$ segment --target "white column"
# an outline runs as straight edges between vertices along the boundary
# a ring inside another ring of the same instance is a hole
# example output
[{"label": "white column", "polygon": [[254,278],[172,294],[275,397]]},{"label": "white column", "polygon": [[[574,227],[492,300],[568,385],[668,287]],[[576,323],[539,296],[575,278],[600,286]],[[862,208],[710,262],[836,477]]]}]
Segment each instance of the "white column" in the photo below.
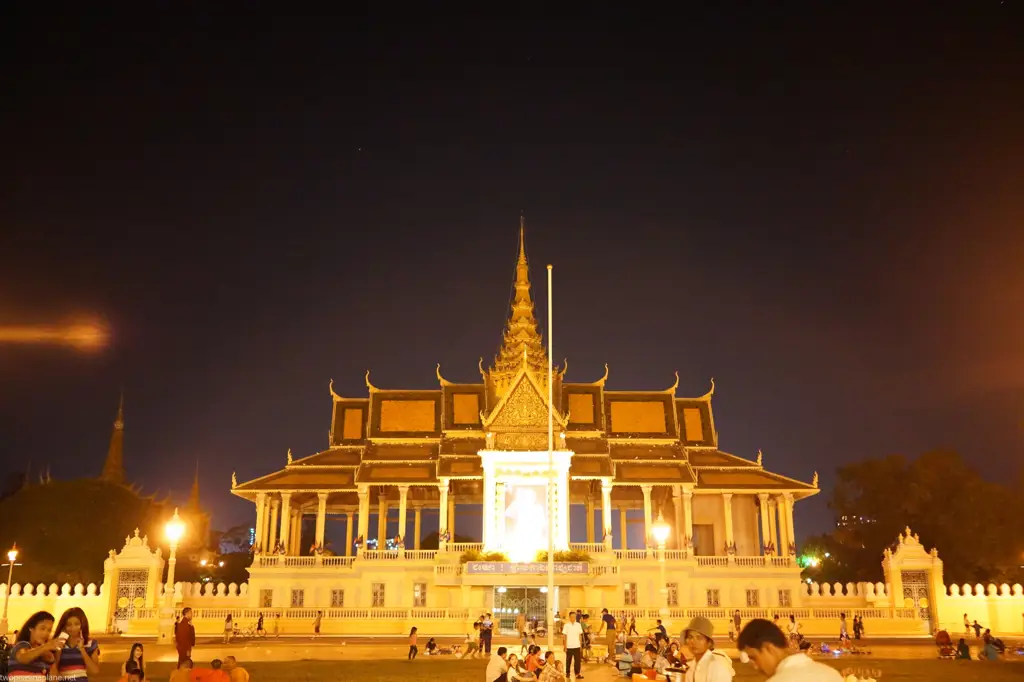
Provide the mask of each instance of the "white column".
[{"label": "white column", "polygon": [[290,534],[292,519],[290,504],[291,492],[281,492],[281,499],[280,524],[281,527],[280,534],[280,543],[287,553],[289,549],[291,536]]},{"label": "white column", "polygon": [[653,485],[642,485],[641,488],[643,496],[644,512],[644,535],[645,549],[649,548],[651,535],[652,517],[652,507],[651,496]]},{"label": "white column", "polygon": [[684,488],[682,492],[683,500],[685,532],[685,538],[691,547],[687,548],[692,552],[693,544],[693,531],[692,490],[688,488]]},{"label": "white column", "polygon": [[505,528],[504,504],[505,492],[505,483],[500,481],[495,483],[495,489],[493,501],[493,509],[494,515],[493,519],[494,525],[494,543],[497,548],[504,548]]},{"label": "white column", "polygon": [[490,550],[497,550],[498,548],[495,543],[495,535],[494,531],[495,515],[495,482],[489,472],[485,471],[483,484],[483,488],[481,501],[482,507],[482,539],[485,549]]},{"label": "white column", "polygon": [[271,507],[269,535],[266,547],[266,552],[273,552],[277,543],[279,504],[280,504],[278,499],[272,499],[270,502]]},{"label": "white column", "polygon": [[770,506],[769,526],[772,540],[778,549],[779,556],[788,556],[788,549],[784,540],[784,536],[779,525],[778,500],[773,496],[769,502]]},{"label": "white column", "polygon": [[624,506],[619,506],[619,513],[620,531],[621,539],[621,550],[628,550],[628,527],[627,508]]},{"label": "white column", "polygon": [[382,487],[379,491],[378,504],[378,526],[377,533],[378,545],[377,543],[378,550],[385,550],[387,538],[387,525],[388,503],[385,491]]},{"label": "white column", "polygon": [[256,524],[254,544],[259,547],[261,551],[265,551],[266,510],[266,493],[257,493],[256,500]]},{"label": "white column", "polygon": [[677,485],[672,487],[674,524],[674,533],[672,534],[675,540],[675,545],[676,549],[682,549],[684,544],[683,541],[684,535],[683,520],[682,497],[682,490],[681,486]]},{"label": "white column", "polygon": [[352,512],[345,512],[346,522],[346,543],[344,556],[351,556],[354,539],[353,534],[353,522],[356,515]]},{"label": "white column", "polygon": [[793,521],[794,505],[794,501],[791,493],[784,493],[783,498],[784,514],[783,514],[785,525],[786,533],[787,553],[795,544],[795,530]]},{"label": "white column", "polygon": [[456,525],[456,509],[455,496],[451,495],[448,499],[448,507],[447,511],[448,523],[448,528],[453,542],[455,541]]},{"label": "white column", "polygon": [[421,506],[418,505],[414,507],[414,550],[420,550],[421,526],[421,515],[422,510]]},{"label": "white column", "polygon": [[399,501],[399,510],[398,529],[397,533],[402,539],[404,544],[406,535],[406,523],[408,508],[408,499],[409,485],[398,486],[400,498]]},{"label": "white column", "polygon": [[291,540],[289,550],[289,555],[301,555],[301,527],[302,513],[297,510],[292,513],[290,536]]},{"label": "white column", "polygon": [[368,487],[360,486],[357,491],[359,503],[358,518],[358,537],[362,538],[364,542],[368,540],[369,524],[369,491]]},{"label": "white column", "polygon": [[328,498],[328,493],[318,493],[318,507],[316,523],[315,543],[322,548],[324,540],[327,504]]},{"label": "white column", "polygon": [[448,508],[449,502],[449,480],[443,477],[438,485],[439,499],[438,509],[439,519],[439,535],[443,533],[445,530],[449,530],[449,512]]},{"label": "white column", "polygon": [[569,548],[570,529],[569,522],[570,524],[569,484],[567,471],[558,478],[555,490],[557,495],[556,506],[560,514],[556,518],[558,525],[555,537],[557,541],[555,551]]},{"label": "white column", "polygon": [[588,494],[585,501],[586,517],[586,543],[595,543],[594,522],[594,506],[592,496]]},{"label": "white column", "polygon": [[611,498],[612,486],[611,482],[607,480],[603,480],[601,485],[602,495],[602,541],[605,545],[605,550],[609,552],[612,548],[612,540],[611,536],[612,528],[612,519]]},{"label": "white column", "polygon": [[725,537],[726,545],[730,546],[734,544],[733,522],[732,493],[722,493],[725,530]]},{"label": "white column", "polygon": [[758,493],[760,515],[761,531],[760,535],[762,548],[762,554],[767,555],[764,549],[771,541],[769,535],[768,506],[768,493]]}]

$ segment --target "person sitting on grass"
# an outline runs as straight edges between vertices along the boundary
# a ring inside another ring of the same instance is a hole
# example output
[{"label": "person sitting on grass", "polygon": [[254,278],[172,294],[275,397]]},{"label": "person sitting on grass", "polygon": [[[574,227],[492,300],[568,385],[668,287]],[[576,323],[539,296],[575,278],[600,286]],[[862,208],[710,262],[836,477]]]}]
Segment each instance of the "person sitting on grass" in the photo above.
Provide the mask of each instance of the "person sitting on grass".
[{"label": "person sitting on grass", "polygon": [[231,682],[249,682],[250,678],[248,671],[237,664],[237,659],[233,656],[227,656],[224,660],[223,669],[227,671]]},{"label": "person sitting on grass", "polygon": [[956,652],[956,658],[961,659],[970,660],[971,658],[970,650],[964,638],[960,638],[958,644]]},{"label": "person sitting on grass", "polygon": [[173,671],[169,678],[169,682],[190,682],[193,664],[192,659],[186,659],[178,664],[177,669]]},{"label": "person sitting on grass", "polygon": [[438,654],[438,649],[436,641],[434,637],[430,637],[425,647],[425,654],[429,656]]},{"label": "person sitting on grass", "polygon": [[835,669],[822,663],[814,661],[804,653],[795,653],[790,649],[786,636],[777,626],[765,619],[750,620],[740,633],[737,642],[737,647],[741,653],[741,660],[748,661],[758,670],[769,676],[769,680],[777,682],[796,682],[800,680],[814,680],[818,682],[842,682],[844,677]]},{"label": "person sitting on grass", "polygon": [[507,648],[502,646],[493,654],[488,662],[485,674],[485,682],[507,682],[507,671],[508,667],[506,662]]},{"label": "person sitting on grass", "polygon": [[542,669],[539,678],[539,682],[566,682],[566,677],[562,661],[555,658],[554,652],[549,651],[545,653],[545,665]]}]

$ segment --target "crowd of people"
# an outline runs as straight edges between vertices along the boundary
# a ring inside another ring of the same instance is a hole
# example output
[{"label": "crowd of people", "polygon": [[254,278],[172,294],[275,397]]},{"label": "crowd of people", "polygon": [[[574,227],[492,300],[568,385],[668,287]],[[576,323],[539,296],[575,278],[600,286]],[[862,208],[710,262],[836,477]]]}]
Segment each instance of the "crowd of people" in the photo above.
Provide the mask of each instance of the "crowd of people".
[{"label": "crowd of people", "polygon": [[[96,640],[91,638],[88,619],[81,607],[68,608],[58,620],[48,611],[39,611],[30,616],[16,633],[15,640],[7,653],[0,679],[16,679],[22,682],[45,682],[49,680],[73,681],[99,677],[100,671],[100,648]],[[214,659],[208,668],[195,668],[191,656],[196,641],[191,608],[185,608],[174,626],[174,641],[178,656],[177,668],[170,678],[171,682],[249,682],[249,674],[232,655],[222,660]],[[130,647],[126,660],[120,666],[120,682],[142,682],[147,681],[144,644],[137,642]]]}]

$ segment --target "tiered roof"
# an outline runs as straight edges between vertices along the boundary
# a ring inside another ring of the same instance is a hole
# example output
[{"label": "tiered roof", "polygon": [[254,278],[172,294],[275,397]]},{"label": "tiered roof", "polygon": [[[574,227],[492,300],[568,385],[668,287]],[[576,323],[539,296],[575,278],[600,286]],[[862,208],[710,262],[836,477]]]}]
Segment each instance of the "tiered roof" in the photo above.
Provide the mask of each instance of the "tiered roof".
[{"label": "tiered roof", "polygon": [[[333,407],[329,448],[321,452],[289,463],[285,469],[233,487],[234,493],[247,498],[258,492],[315,490],[354,491],[358,485],[434,484],[443,479],[473,481],[483,477],[479,450],[547,450],[548,380],[547,356],[534,314],[522,226],[515,278],[515,296],[499,353],[489,371],[481,369],[482,383],[458,383],[445,380],[437,366],[438,388],[427,390],[394,390],[375,387],[366,373],[367,397],[345,398],[330,390]],[[787,491],[800,498],[815,494],[818,487],[763,470],[760,456],[754,462],[720,450],[712,405],[714,381],[706,394],[696,397],[677,397],[678,375],[670,388],[651,391],[607,391],[608,366],[602,377],[592,382],[566,383],[564,369],[553,372],[555,407],[555,448],[574,451],[569,477],[578,481],[611,480],[619,484],[687,485],[702,488],[774,492]]]}]

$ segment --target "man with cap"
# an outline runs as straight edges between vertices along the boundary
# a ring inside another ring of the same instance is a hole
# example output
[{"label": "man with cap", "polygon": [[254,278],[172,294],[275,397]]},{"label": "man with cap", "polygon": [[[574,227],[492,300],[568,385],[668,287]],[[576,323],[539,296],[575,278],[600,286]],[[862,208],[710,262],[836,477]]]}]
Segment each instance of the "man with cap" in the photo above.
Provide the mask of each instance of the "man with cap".
[{"label": "man with cap", "polygon": [[706,618],[697,616],[693,618],[682,634],[686,645],[693,655],[694,660],[687,670],[685,682],[730,682],[735,674],[732,661],[727,655],[714,650],[714,634],[712,622]]}]

